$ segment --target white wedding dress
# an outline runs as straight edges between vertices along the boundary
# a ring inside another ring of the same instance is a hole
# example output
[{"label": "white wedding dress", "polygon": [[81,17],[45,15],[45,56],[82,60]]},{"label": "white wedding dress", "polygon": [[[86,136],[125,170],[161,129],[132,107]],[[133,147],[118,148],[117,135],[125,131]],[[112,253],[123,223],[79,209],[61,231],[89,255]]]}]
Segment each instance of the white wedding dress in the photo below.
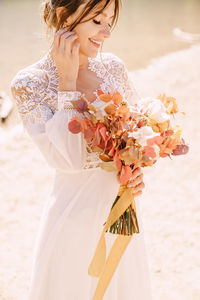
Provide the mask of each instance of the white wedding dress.
[{"label": "white wedding dress", "polygon": [[[119,187],[115,173],[103,171],[99,166],[100,161],[97,155],[91,152],[81,134],[73,134],[68,131],[67,124],[74,115],[82,116],[72,108],[70,100],[78,99],[82,93],[76,91],[62,92],[58,90],[58,75],[56,66],[51,57],[49,50],[40,60],[18,72],[10,83],[13,96],[17,104],[19,114],[27,131],[42,153],[50,166],[55,169],[55,181],[50,196],[45,203],[41,219],[33,257],[33,264],[30,288],[29,300],[92,300],[99,279],[88,275],[88,268],[93,256],[105,222],[107,218]],[[140,233],[134,235],[122,257],[109,285],[102,300],[152,300],[151,288],[148,263],[145,248],[142,223],[139,206],[140,197],[135,197]],[[120,91],[126,101],[136,103],[139,97],[129,78],[127,69],[119,58],[111,53],[102,53],[104,65],[100,59],[100,54],[95,58],[88,58],[89,66],[88,68],[103,80],[100,86],[103,92],[110,92],[112,87]],[[106,232],[107,254],[117,235]],[[96,100],[93,105],[97,104],[100,100]]]}]

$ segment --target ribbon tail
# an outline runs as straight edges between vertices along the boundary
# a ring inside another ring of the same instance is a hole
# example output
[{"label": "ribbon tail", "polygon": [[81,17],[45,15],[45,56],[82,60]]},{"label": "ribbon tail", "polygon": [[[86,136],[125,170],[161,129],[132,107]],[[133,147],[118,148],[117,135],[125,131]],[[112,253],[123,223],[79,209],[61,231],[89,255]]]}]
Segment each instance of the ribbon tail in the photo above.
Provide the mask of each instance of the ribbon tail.
[{"label": "ribbon tail", "polygon": [[100,238],[93,258],[88,269],[88,274],[94,277],[99,277],[103,269],[106,259],[106,243],[104,233],[104,231],[103,231]]},{"label": "ribbon tail", "polygon": [[131,188],[127,188],[122,191],[121,190],[121,195],[119,199],[112,209],[111,210],[104,227],[94,255],[88,269],[88,274],[94,277],[99,277],[102,272],[106,259],[106,248],[105,233],[108,229],[123,213],[128,207],[131,203],[134,198],[132,192]]},{"label": "ribbon tail", "polygon": [[116,269],[123,254],[132,238],[132,235],[128,236],[122,235],[118,235],[111,249],[100,277],[92,300],[101,300],[103,297],[107,288]]},{"label": "ribbon tail", "polygon": [[139,233],[140,231],[137,217],[136,210],[135,201],[134,198],[131,204],[132,210],[133,208],[132,217],[135,229],[135,233]]}]

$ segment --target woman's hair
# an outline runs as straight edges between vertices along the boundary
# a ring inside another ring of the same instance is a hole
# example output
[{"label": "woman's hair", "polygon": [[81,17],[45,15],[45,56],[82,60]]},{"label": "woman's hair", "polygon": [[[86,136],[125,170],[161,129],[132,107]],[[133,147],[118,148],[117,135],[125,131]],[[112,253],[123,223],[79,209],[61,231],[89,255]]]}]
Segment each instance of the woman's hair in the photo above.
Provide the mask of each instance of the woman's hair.
[{"label": "woman's hair", "polygon": [[[47,33],[53,31],[54,27],[56,32],[57,31],[63,27],[64,23],[68,17],[75,13],[79,6],[85,3],[87,3],[83,11],[69,28],[69,31],[71,31],[79,24],[90,20],[100,14],[104,9],[111,1],[115,1],[115,7],[114,16],[111,23],[111,27],[113,28],[116,24],[118,20],[120,8],[121,8],[121,0],[106,0],[104,5],[93,17],[88,19],[84,21],[82,21],[94,8],[102,2],[102,0],[47,0],[43,2],[42,1],[41,7],[43,15],[44,20],[47,25]],[[58,7],[64,7],[67,9],[63,10],[62,14],[58,20],[56,13],[56,8]]]}]

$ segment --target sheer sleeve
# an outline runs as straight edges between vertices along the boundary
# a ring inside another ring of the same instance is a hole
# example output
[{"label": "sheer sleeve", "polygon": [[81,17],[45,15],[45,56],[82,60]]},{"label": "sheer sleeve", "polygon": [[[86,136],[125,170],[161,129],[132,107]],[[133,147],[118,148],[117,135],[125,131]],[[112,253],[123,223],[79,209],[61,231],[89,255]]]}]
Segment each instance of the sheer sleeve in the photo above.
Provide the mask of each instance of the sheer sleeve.
[{"label": "sheer sleeve", "polygon": [[78,170],[84,168],[85,156],[85,142],[81,134],[72,134],[68,129],[68,123],[72,117],[76,115],[82,118],[82,115],[75,110],[70,102],[72,100],[79,99],[81,93],[77,91],[68,91],[64,92],[58,91],[58,102],[57,109],[54,113],[48,105],[48,89],[46,77],[46,74],[42,72],[39,74],[30,71],[26,72],[18,73],[11,82],[11,89],[13,97],[16,102],[18,110],[24,126],[30,136],[41,151],[47,162],[53,168],[64,171],[71,170]]}]

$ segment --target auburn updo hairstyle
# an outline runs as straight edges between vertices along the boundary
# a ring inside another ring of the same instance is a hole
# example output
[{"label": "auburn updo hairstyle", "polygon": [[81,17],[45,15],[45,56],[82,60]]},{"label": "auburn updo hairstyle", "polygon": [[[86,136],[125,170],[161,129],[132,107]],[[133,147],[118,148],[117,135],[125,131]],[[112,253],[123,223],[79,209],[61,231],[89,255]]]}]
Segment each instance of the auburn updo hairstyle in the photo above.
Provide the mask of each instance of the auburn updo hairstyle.
[{"label": "auburn updo hairstyle", "polygon": [[[47,33],[51,32],[55,30],[55,32],[62,28],[67,18],[73,14],[77,10],[79,6],[85,3],[87,3],[82,13],[73,24],[72,23],[68,31],[71,31],[79,24],[83,22],[82,20],[101,2],[104,2],[101,0],[45,0],[47,1],[43,1],[40,8],[43,15],[43,19],[47,26]],[[115,7],[114,16],[111,24],[111,28],[114,28],[118,20],[119,16],[119,12],[122,4],[121,5],[121,0],[105,0],[105,4],[104,5],[93,17],[94,18],[95,17],[102,12],[107,5],[112,1],[115,1]],[[59,19],[57,17],[56,12],[56,8],[59,7],[64,7],[65,9]],[[86,20],[88,21],[93,18],[89,19]]]}]

